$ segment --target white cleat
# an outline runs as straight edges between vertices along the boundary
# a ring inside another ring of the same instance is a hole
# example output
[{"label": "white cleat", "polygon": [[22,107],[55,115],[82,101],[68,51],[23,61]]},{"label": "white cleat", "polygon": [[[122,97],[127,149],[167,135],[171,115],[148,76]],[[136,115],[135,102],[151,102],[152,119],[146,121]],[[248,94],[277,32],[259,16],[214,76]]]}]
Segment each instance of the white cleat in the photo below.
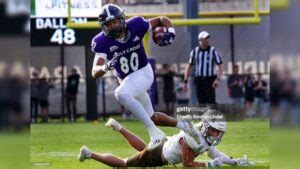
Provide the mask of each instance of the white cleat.
[{"label": "white cleat", "polygon": [[85,161],[86,159],[90,159],[91,158],[91,154],[92,154],[90,150],[85,146],[82,146],[80,149],[80,153],[78,155],[78,160],[81,162]]},{"label": "white cleat", "polygon": [[154,134],[152,135],[151,136],[150,142],[147,149],[151,151],[152,150],[156,148],[161,145],[166,138],[166,137],[165,133],[161,131],[161,130],[157,128]]},{"label": "white cleat", "polygon": [[114,130],[119,131],[122,127],[115,119],[111,118],[109,118],[109,119],[105,125],[107,127],[109,127],[113,129]]}]

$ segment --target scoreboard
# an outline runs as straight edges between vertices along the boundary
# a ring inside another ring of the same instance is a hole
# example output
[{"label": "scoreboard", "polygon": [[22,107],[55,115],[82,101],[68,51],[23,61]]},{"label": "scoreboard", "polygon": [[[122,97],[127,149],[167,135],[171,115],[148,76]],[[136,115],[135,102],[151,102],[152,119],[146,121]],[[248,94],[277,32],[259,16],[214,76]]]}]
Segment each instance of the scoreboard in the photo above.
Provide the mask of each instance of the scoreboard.
[{"label": "scoreboard", "polygon": [[[66,27],[67,19],[68,18],[31,18],[31,46],[48,46],[71,45],[84,45],[88,43],[90,43],[92,37],[96,35],[100,30],[101,29],[76,29],[68,28]],[[72,18],[72,22],[79,23],[83,23],[88,21],[88,18]]]},{"label": "scoreboard", "polygon": [[[98,29],[74,29],[66,27],[67,19],[67,14],[68,8],[67,0],[61,0],[57,1],[49,0],[31,0],[31,16],[30,21],[31,25],[30,28],[31,35],[31,46],[49,46],[72,45],[85,45],[90,43],[92,37],[96,35],[100,30]],[[92,0],[78,1],[72,0],[71,3],[72,22],[79,23],[84,23],[91,20],[96,20],[102,6],[102,0]]]}]

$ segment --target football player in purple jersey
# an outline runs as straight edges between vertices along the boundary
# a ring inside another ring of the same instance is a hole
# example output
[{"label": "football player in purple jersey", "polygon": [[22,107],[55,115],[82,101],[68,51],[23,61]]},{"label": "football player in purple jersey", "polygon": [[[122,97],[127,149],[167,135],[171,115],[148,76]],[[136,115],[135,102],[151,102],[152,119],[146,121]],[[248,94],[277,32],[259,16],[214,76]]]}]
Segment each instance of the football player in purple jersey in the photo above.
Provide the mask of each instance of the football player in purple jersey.
[{"label": "football player in purple jersey", "polygon": [[95,54],[95,56],[92,71],[92,76],[95,78],[101,78],[107,71],[114,70],[121,85],[115,90],[115,96],[118,102],[124,106],[128,110],[141,120],[148,130],[151,138],[148,147],[149,151],[161,145],[166,136],[156,125],[176,127],[183,130],[189,130],[190,126],[189,122],[178,120],[174,118],[158,112],[154,112],[149,96],[147,92],[154,80],[152,68],[148,62],[142,40],[146,33],[153,30],[158,26],[162,26],[168,28],[158,43],[159,46],[167,46],[171,44],[175,37],[175,31],[170,20],[166,17],[156,17],[148,20],[138,16],[125,20],[125,16],[124,12],[119,6],[112,4],[105,4],[99,16],[99,20],[102,31],[93,38],[92,43],[92,50]]}]

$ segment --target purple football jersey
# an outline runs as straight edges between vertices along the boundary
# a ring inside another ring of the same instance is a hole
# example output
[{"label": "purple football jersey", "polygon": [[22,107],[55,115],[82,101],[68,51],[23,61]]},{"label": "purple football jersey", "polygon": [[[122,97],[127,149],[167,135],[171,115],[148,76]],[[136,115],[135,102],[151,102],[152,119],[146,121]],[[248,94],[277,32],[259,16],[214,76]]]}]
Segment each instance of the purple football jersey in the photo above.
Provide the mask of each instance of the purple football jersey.
[{"label": "purple football jersey", "polygon": [[147,65],[148,61],[143,44],[142,39],[147,32],[149,28],[149,21],[141,17],[133,17],[126,21],[127,25],[127,28],[130,33],[130,38],[126,42],[122,43],[110,38],[106,36],[104,32],[101,32],[93,38],[92,43],[92,51],[96,53],[103,53],[107,54],[107,59],[110,60],[117,55],[118,60],[114,67],[119,78],[123,79],[131,73],[140,69]]}]

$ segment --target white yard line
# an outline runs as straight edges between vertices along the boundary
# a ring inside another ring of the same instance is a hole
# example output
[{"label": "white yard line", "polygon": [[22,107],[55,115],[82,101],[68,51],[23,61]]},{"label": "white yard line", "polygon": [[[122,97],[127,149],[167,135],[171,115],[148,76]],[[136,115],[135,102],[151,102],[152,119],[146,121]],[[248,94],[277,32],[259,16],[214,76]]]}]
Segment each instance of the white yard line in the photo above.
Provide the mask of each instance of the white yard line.
[{"label": "white yard line", "polygon": [[44,156],[59,157],[71,157],[79,155],[77,154],[79,153],[69,152],[46,152],[42,153],[30,153],[33,155]]}]

